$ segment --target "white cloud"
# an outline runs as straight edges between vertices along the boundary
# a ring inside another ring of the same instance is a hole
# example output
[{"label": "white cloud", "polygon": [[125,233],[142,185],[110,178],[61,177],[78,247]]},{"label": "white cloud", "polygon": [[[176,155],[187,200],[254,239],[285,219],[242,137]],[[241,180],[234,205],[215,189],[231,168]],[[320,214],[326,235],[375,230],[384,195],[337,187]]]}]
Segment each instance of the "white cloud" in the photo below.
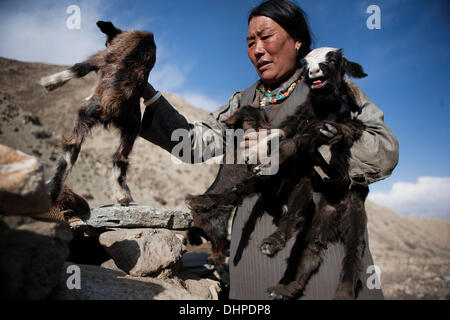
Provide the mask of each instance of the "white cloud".
[{"label": "white cloud", "polygon": [[46,62],[44,63],[70,65],[83,60],[104,46],[105,37],[98,29],[94,22],[100,19],[100,7],[104,8],[104,4],[99,1],[82,1],[78,3],[81,11],[81,28],[77,30],[70,30],[65,24],[70,15],[66,12],[67,6],[60,2],[38,1],[40,2],[31,2],[25,5],[9,8],[8,12],[3,12],[0,21],[0,44],[0,56],[23,61]]},{"label": "white cloud", "polygon": [[[110,4],[103,0],[85,0],[77,1],[81,15],[81,28],[77,30],[70,30],[65,24],[71,14],[66,12],[68,4],[58,1],[42,0],[36,2],[32,1],[15,3],[6,8],[0,4],[0,56],[21,61],[36,62],[42,62],[50,64],[69,65],[82,61],[99,50],[104,49],[105,36],[96,26],[97,20],[105,20],[103,14]],[[157,90],[173,92],[182,96],[195,106],[209,110],[216,110],[221,104],[200,92],[189,91],[187,79],[195,64],[194,62],[179,61],[174,59],[170,43],[165,37],[161,37],[166,41],[157,40],[157,63],[149,76],[149,81]],[[134,19],[131,12],[123,12],[114,21],[117,26],[123,29],[144,29],[145,22]],[[125,21],[132,21],[132,25],[120,23],[117,19]],[[152,18],[148,16],[146,23]]]},{"label": "white cloud", "polygon": [[206,110],[210,111],[214,111],[218,109],[223,103],[199,93],[185,93],[180,95],[191,104],[196,107]]},{"label": "white cloud", "polygon": [[[179,95],[194,106],[205,110],[212,111],[217,110],[223,103],[200,92],[188,91],[187,86],[190,72],[195,64],[185,64],[181,67],[172,63],[167,61],[167,57],[164,58],[162,64],[157,64],[150,74],[149,81],[156,90],[172,92]],[[167,52],[167,48],[163,46],[163,47],[169,56],[171,52]],[[160,46],[158,44],[158,52]],[[159,52],[157,56],[161,56]]]},{"label": "white cloud", "polygon": [[184,98],[187,101],[194,106],[205,110],[212,111],[216,110],[223,104],[215,99],[207,96],[200,92],[194,92],[186,90],[186,84],[188,83],[189,73],[192,68],[191,66],[185,65],[181,67],[169,62],[159,65],[157,64],[150,74],[149,81],[156,90],[169,92],[177,94]]},{"label": "white cloud", "polygon": [[401,214],[426,216],[450,219],[450,177],[428,177],[424,176],[418,178],[415,183],[403,182],[395,182],[389,192],[370,192],[368,198],[372,201],[386,206]]},{"label": "white cloud", "polygon": [[186,81],[186,77],[189,72],[189,67],[182,68],[176,65],[169,63],[165,63],[167,64],[159,65],[157,64],[150,74],[149,81],[157,90],[167,91],[174,92],[184,87]]}]

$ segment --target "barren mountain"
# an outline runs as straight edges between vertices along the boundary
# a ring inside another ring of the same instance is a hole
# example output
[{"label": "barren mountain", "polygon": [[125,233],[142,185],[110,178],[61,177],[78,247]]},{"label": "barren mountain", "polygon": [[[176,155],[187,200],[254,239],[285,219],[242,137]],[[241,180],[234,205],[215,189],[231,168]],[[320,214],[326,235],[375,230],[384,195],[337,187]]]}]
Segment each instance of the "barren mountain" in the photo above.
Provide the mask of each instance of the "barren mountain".
[{"label": "barren mountain", "polygon": [[[0,143],[7,145],[38,157],[44,165],[46,178],[50,177],[59,155],[59,144],[64,134],[68,134],[74,123],[78,106],[82,100],[91,94],[96,82],[96,74],[91,74],[84,78],[71,81],[61,88],[49,93],[38,84],[39,78],[65,69],[65,66],[55,66],[38,63],[27,63],[0,58]],[[366,204],[369,220],[369,233],[370,247],[376,265],[380,266],[382,287],[387,299],[450,299],[450,221],[434,219],[401,216],[368,200]],[[218,166],[209,164],[199,164],[193,165],[173,162],[169,153],[141,138],[138,138],[130,158],[130,167],[128,173],[128,182],[136,203],[187,210],[183,200],[187,193],[203,193],[214,179]],[[86,198],[91,207],[112,203],[108,179],[112,166],[111,158],[118,145],[118,137],[113,129],[105,130],[101,127],[96,127],[83,146],[78,160],[70,176],[68,184],[73,190]],[[202,120],[208,116],[207,112],[192,106],[180,97],[170,93],[163,94],[189,121]]]}]

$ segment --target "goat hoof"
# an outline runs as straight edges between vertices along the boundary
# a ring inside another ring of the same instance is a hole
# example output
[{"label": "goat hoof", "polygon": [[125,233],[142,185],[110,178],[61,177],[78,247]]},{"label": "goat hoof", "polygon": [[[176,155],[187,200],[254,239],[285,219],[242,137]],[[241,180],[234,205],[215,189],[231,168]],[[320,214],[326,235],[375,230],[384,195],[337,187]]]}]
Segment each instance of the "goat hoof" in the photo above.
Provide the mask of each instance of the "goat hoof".
[{"label": "goat hoof", "polygon": [[262,165],[259,165],[253,168],[252,171],[256,176],[262,176],[263,174],[263,169],[267,168],[268,166],[269,165],[265,165],[261,164]]},{"label": "goat hoof", "polygon": [[286,285],[280,284],[277,285],[268,289],[267,288],[267,292],[272,299],[277,300],[288,300],[293,298],[293,296],[289,291]]},{"label": "goat hoof", "polygon": [[264,169],[266,169],[270,168],[270,161],[269,163],[261,164],[260,164],[252,169],[252,172],[257,176],[262,176],[263,174]]},{"label": "goat hoof", "polygon": [[333,300],[353,300],[355,299],[354,290],[349,286],[339,285],[333,298]]},{"label": "goat hoof", "polygon": [[120,205],[123,206],[129,206],[130,203],[134,201],[131,197],[124,197],[126,198],[122,198],[117,200]]},{"label": "goat hoof", "polygon": [[261,166],[255,166],[252,170],[252,171],[255,175],[260,176],[261,174]]},{"label": "goat hoof", "polygon": [[132,197],[128,187],[123,188],[119,186],[114,188],[113,199],[115,199],[117,202],[118,203],[123,206],[127,206],[132,202],[134,201]]},{"label": "goat hoof", "polygon": [[270,240],[265,240],[261,246],[260,247],[261,252],[266,255],[270,257],[274,256],[277,252],[276,247]]},{"label": "goat hoof", "polygon": [[275,300],[282,300],[283,298],[283,296],[279,294],[278,294],[274,291],[269,291],[269,295]]},{"label": "goat hoof", "polygon": [[265,244],[267,243],[263,244],[260,248],[261,252],[266,255],[268,256],[272,256],[273,254],[272,245],[270,244]]},{"label": "goat hoof", "polygon": [[349,294],[341,293],[337,293],[333,298],[333,300],[353,300],[356,298],[353,295]]}]

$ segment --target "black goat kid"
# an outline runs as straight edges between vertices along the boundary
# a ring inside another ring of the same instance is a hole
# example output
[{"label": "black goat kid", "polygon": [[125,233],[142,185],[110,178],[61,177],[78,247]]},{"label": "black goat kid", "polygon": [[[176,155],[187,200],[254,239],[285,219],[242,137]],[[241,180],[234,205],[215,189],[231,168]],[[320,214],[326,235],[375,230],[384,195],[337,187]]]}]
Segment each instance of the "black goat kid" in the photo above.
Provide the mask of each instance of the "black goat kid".
[{"label": "black goat kid", "polygon": [[[301,168],[298,183],[293,188],[288,200],[286,214],[280,219],[278,230],[264,240],[261,249],[263,253],[272,256],[285,247],[287,241],[296,233],[304,232],[302,251],[290,253],[300,257],[293,280],[289,268],[279,284],[267,290],[274,299],[285,299],[297,297],[303,292],[309,278],[320,266],[328,242],[342,241],[345,248],[345,255],[340,279],[335,294],[335,299],[353,299],[362,266],[362,258],[365,248],[364,235],[367,223],[364,202],[368,192],[367,186],[351,185],[348,164],[350,149],[354,142],[360,138],[364,129],[363,123],[352,118],[352,113],[357,114],[360,110],[344,79],[345,72],[353,77],[361,78],[366,76],[360,65],[349,61],[342,56],[342,51],[331,48],[320,48],[313,51],[305,57],[304,80],[311,90],[309,101],[303,105],[297,114],[287,119],[282,128],[288,138],[280,143],[280,163],[289,159],[289,166]],[[318,154],[317,147],[328,143],[332,155],[328,163]],[[320,166],[328,177],[325,181],[312,169],[316,166]],[[313,202],[313,192],[318,196]]]},{"label": "black goat kid", "polygon": [[[264,195],[264,190],[269,186],[278,188],[276,203],[271,206],[275,211],[282,212],[277,231],[263,241],[261,247],[262,253],[272,256],[285,247],[286,243],[295,233],[302,232],[306,233],[303,252],[292,252],[292,255],[301,255],[294,279],[286,274],[277,286],[268,289],[269,293],[274,299],[292,298],[301,294],[310,276],[320,265],[327,242],[340,240],[344,242],[346,252],[340,282],[336,292],[335,298],[354,298],[356,284],[361,267],[361,258],[364,252],[364,234],[367,221],[363,203],[369,190],[364,186],[350,186],[350,179],[348,175],[348,159],[351,145],[363,134],[364,126],[360,121],[352,120],[352,113],[357,114],[360,110],[342,77],[345,73],[358,78],[366,76],[359,65],[345,59],[342,55],[342,51],[330,48],[319,48],[311,52],[305,59],[304,80],[310,88],[309,100],[298,108],[298,112],[284,121],[280,127],[284,134],[285,140],[280,143],[280,171],[275,177],[259,176],[262,166],[253,168],[254,175],[246,166],[230,166],[227,171],[223,165],[214,183],[204,195],[189,198],[196,220],[196,226],[202,228],[213,241],[213,256],[224,262],[225,249],[214,244],[218,237],[226,240],[226,223],[234,206],[238,205],[244,197],[254,192],[260,192]],[[332,156],[328,163],[315,150],[324,143],[330,146]],[[247,119],[250,113],[241,108],[228,120]],[[320,165],[329,178],[324,183],[313,168]],[[263,116],[262,112],[253,111],[253,123],[262,123]],[[322,134],[331,131],[334,135],[331,139]],[[313,202],[313,192],[318,195]],[[239,174],[235,174],[238,167]],[[265,203],[271,203],[272,199]]]}]

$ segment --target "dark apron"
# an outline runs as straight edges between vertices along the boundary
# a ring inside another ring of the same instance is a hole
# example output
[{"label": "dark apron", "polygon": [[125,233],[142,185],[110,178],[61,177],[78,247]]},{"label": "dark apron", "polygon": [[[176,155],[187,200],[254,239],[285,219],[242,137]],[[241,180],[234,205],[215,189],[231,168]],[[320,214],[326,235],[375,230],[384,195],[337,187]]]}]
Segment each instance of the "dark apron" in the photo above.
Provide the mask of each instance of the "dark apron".
[{"label": "dark apron", "polygon": [[[256,194],[246,198],[236,212],[232,225],[229,267],[230,273],[230,299],[253,299],[260,300],[271,299],[266,292],[267,288],[276,285],[283,276],[287,266],[287,261],[296,238],[290,239],[285,248],[272,258],[261,253],[259,247],[263,239],[273,233],[277,227],[273,223],[273,218],[269,215],[264,213],[263,209],[259,207],[258,202],[259,195]],[[300,299],[333,299],[342,267],[342,261],[345,255],[343,243],[329,243],[323,261],[317,272],[313,274],[308,282],[303,295]],[[360,276],[362,286],[358,292],[357,299],[384,299],[382,290],[373,288],[374,268],[367,268],[374,264],[369,248],[368,234],[366,229],[366,248],[363,260],[363,270]],[[296,107],[304,101],[307,91],[304,85],[300,83],[290,97],[276,107],[276,111],[272,115],[271,123],[274,127],[288,114],[294,112]],[[241,106],[253,104],[255,97],[256,84],[242,92]]]}]

